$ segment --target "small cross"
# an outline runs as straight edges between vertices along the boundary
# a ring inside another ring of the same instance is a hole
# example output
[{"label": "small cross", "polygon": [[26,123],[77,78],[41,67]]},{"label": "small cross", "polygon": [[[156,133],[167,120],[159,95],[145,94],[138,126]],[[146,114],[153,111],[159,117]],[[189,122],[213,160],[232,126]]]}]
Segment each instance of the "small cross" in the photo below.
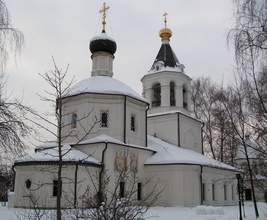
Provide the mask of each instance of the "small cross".
[{"label": "small cross", "polygon": [[105,18],[106,20],[106,11],[111,7],[107,6],[106,7],[106,2],[103,3],[103,8],[98,12],[103,13],[102,17],[103,21],[102,22],[103,27],[103,31],[105,31],[105,27],[106,23]]},{"label": "small cross", "polygon": [[164,15],[164,19],[165,27],[168,25],[166,25],[167,23],[167,17],[168,13],[164,12],[163,17]]}]

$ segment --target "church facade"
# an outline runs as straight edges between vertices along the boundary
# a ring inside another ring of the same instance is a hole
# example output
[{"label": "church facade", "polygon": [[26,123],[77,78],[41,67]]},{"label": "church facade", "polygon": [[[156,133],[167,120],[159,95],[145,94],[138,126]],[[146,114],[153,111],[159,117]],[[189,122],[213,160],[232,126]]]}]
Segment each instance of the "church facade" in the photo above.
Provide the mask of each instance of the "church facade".
[{"label": "church facade", "polygon": [[[14,165],[16,173],[15,182],[15,207],[31,207],[37,203],[40,207],[49,208],[56,208],[57,185],[62,183],[62,207],[71,208],[76,207],[89,188],[97,185],[99,193],[104,176],[109,176],[109,189],[120,188],[118,197],[124,197],[127,193],[127,179],[116,186],[116,179],[122,170],[134,175],[136,192],[135,199],[140,200],[153,191],[161,192],[154,205],[166,206],[233,205],[237,204],[235,168],[219,162],[203,155],[202,132],[203,122],[195,119],[191,116],[191,78],[184,73],[184,65],[180,63],[170,45],[171,31],[167,26],[165,17],[165,25],[159,34],[162,41],[161,47],[151,68],[141,80],[143,87],[143,95],[139,94],[122,82],[113,78],[113,62],[116,49],[116,42],[106,34],[104,21],[102,33],[91,40],[90,45],[91,57],[93,62],[91,76],[74,85],[63,95],[62,102],[63,115],[62,120],[62,136],[65,137],[62,146],[62,182],[58,183],[57,175],[58,161],[58,152],[57,143],[52,142],[43,144],[36,148],[35,153],[16,160]],[[154,177],[147,181],[149,177]],[[96,174],[94,179],[91,177]]]}]

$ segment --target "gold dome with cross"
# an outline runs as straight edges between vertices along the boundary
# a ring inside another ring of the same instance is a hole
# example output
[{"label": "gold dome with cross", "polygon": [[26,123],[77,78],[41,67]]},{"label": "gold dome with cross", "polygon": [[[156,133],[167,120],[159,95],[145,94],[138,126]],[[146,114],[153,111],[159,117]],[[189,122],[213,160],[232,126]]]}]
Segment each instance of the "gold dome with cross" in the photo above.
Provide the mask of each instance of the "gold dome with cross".
[{"label": "gold dome with cross", "polygon": [[164,21],[165,25],[164,28],[159,31],[159,35],[162,39],[163,40],[167,39],[168,40],[170,39],[172,35],[172,31],[167,27],[167,15],[169,15],[165,12],[163,15],[164,17]]}]

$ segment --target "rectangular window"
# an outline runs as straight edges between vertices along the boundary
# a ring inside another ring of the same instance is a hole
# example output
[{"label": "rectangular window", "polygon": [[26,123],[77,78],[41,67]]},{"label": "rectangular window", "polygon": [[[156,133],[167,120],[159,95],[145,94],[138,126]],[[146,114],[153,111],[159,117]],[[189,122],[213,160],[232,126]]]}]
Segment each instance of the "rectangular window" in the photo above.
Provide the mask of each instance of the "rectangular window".
[{"label": "rectangular window", "polygon": [[131,132],[132,131],[134,131],[135,133],[136,127],[136,119],[135,115],[131,114],[130,125]]},{"label": "rectangular window", "polygon": [[125,196],[125,182],[120,182],[120,198],[124,198]]},{"label": "rectangular window", "polygon": [[245,200],[247,201],[251,201],[252,199],[252,193],[251,189],[245,189]]},{"label": "rectangular window", "polygon": [[109,122],[109,114],[108,110],[100,110],[100,119],[101,117],[100,126],[102,128],[108,128]]},{"label": "rectangular window", "polygon": [[202,198],[204,202],[206,199],[205,197],[206,193],[206,187],[204,182],[202,185]]},{"label": "rectangular window", "polygon": [[216,195],[215,188],[215,184],[212,184],[212,200],[216,200]]},{"label": "rectangular window", "polygon": [[75,113],[73,113],[71,117],[71,129],[75,129],[77,126],[77,114]]},{"label": "rectangular window", "polygon": [[224,200],[227,200],[227,185],[224,185]]},{"label": "rectangular window", "polygon": [[232,193],[231,191],[232,196],[232,200],[235,200],[235,187],[236,186],[232,185],[231,189]]},{"label": "rectangular window", "polygon": [[[58,180],[53,180],[53,196],[57,196],[58,194],[58,188],[59,184],[58,186]],[[61,180],[61,186],[60,195],[61,197],[62,187],[62,182]]]},{"label": "rectangular window", "polygon": [[137,196],[137,200],[142,200],[142,183],[138,183]]}]

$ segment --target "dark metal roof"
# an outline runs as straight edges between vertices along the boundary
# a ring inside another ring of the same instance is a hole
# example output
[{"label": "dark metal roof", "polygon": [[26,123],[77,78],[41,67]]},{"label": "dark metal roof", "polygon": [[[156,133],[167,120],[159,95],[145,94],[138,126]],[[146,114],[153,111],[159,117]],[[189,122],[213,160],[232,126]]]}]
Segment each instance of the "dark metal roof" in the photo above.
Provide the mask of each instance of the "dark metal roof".
[{"label": "dark metal roof", "polygon": [[170,45],[171,44],[162,44],[160,49],[156,57],[151,69],[153,69],[154,64],[157,62],[162,61],[164,63],[164,67],[176,67],[179,62],[177,58]]},{"label": "dark metal roof", "polygon": [[106,34],[104,30],[100,35],[95,37],[90,41],[89,48],[92,54],[93,53],[101,51],[107,52],[112,54],[112,55],[116,52],[117,46],[115,41],[108,36]]}]

